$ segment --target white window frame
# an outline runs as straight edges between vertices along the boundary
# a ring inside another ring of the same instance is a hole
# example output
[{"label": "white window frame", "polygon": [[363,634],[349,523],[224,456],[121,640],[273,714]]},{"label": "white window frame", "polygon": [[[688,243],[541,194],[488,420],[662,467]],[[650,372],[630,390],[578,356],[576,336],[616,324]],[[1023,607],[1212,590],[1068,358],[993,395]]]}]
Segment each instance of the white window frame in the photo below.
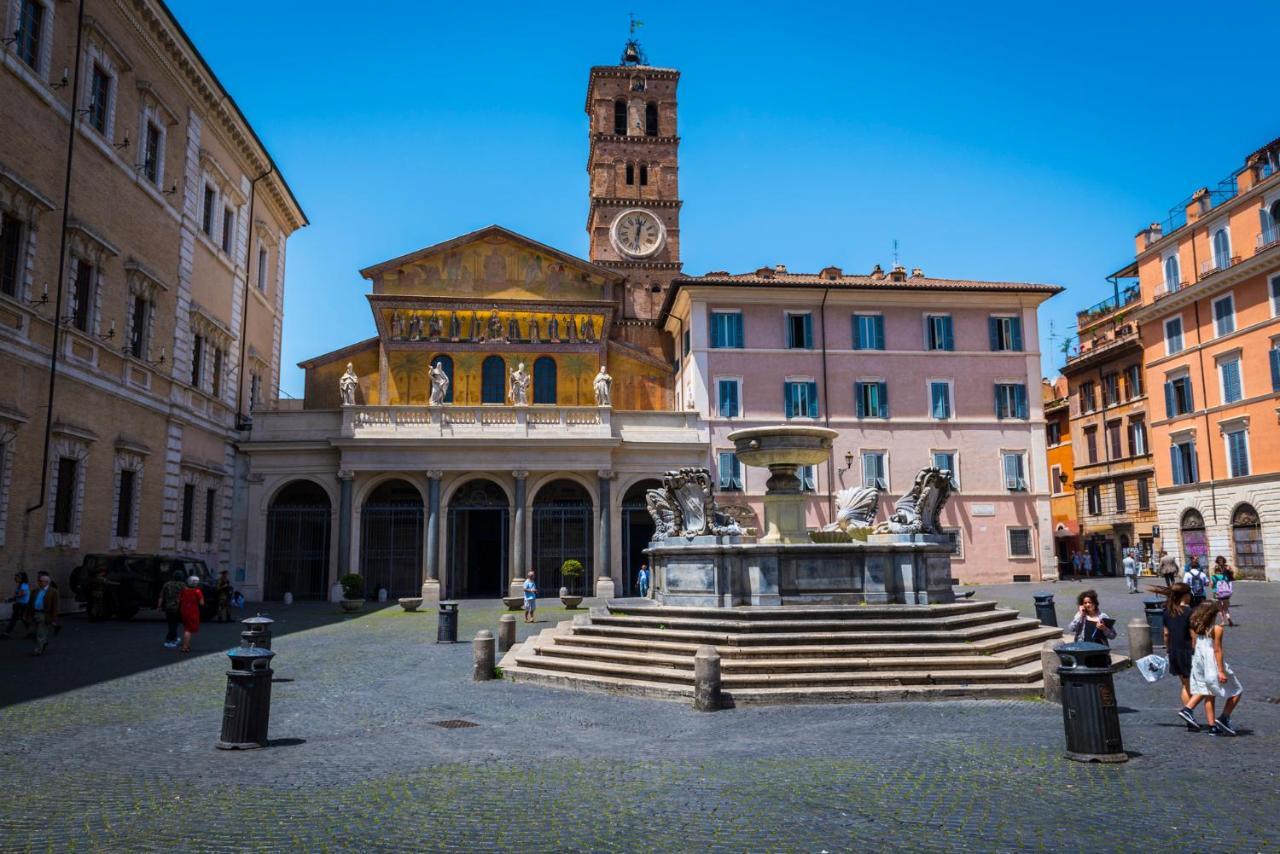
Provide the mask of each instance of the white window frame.
[{"label": "white window frame", "polygon": [[[955,322],[952,313],[936,312],[928,312],[922,315],[923,321],[923,346],[926,351],[931,352],[954,352]],[[935,348],[930,346],[930,342],[932,329],[932,320],[935,318],[948,318],[951,322],[953,345],[953,349],[949,351],[942,348]]]},{"label": "white window frame", "polygon": [[[1174,247],[1171,251],[1165,253],[1161,259],[1161,266],[1162,276],[1164,277],[1160,292],[1166,294],[1176,292],[1181,285],[1183,280],[1183,275],[1181,269],[1181,260],[1178,252],[1178,248]],[[1168,265],[1171,258],[1174,262],[1177,281],[1170,283],[1168,273]]]},{"label": "white window frame", "polygon": [[[219,226],[219,216],[222,209],[220,203],[222,194],[219,186],[207,172],[202,179],[200,198],[200,222],[197,230],[216,245]],[[209,191],[212,191],[212,201],[208,206],[208,217],[206,225],[206,201]]]},{"label": "white window frame", "polygon": [[[721,492],[746,493],[747,489],[747,467],[741,461],[736,458],[736,450],[731,448],[716,450],[716,490]],[[733,455],[737,463],[741,485],[741,489],[727,489],[722,485],[723,479],[722,459],[725,454]]]},{"label": "white window frame", "polygon": [[[789,309],[784,310],[783,349],[788,350],[797,350],[810,351],[814,349],[813,332],[813,312],[809,310],[794,310]],[[808,317],[809,340],[806,345],[792,346],[790,342],[791,317]]]},{"label": "white window frame", "polygon": [[[87,469],[87,460],[90,450],[90,442],[72,436],[64,435],[55,440],[50,457],[48,492],[46,498],[46,517],[45,548],[69,548],[76,549],[80,547],[84,518],[83,510]],[[64,457],[77,460],[75,492],[72,497],[71,531],[67,532],[55,532],[56,511],[60,462]]]},{"label": "white window frame", "polygon": [[[1247,477],[1254,472],[1251,453],[1248,424],[1237,420],[1219,425],[1223,442],[1224,458],[1227,468],[1227,474],[1229,478]],[[1230,448],[1230,436],[1240,432],[1244,437],[1244,447],[1245,461],[1248,471],[1244,474],[1237,474],[1232,471]]]},{"label": "white window frame", "polygon": [[953,466],[951,467],[952,479],[952,490],[958,492],[960,488],[961,479],[960,474],[960,453],[958,449],[952,448],[931,448],[929,452],[929,462],[930,466],[936,466],[935,454],[942,453],[950,454],[953,459]]},{"label": "white window frame", "polygon": [[[1223,406],[1241,402],[1246,398],[1245,383],[1242,354],[1241,350],[1237,349],[1226,353],[1218,354],[1215,358],[1215,366],[1219,384],[1220,402]],[[1225,366],[1233,362],[1236,363],[1240,396],[1236,400],[1230,401],[1226,397],[1227,390],[1225,379]]]},{"label": "white window frame", "polygon": [[[144,472],[144,457],[134,452],[118,450],[115,455],[112,502],[112,516],[110,522],[110,549],[115,550],[134,550],[138,548],[142,487]],[[119,503],[122,472],[127,470],[134,473],[133,493],[130,507],[122,508]],[[130,521],[130,537],[117,537],[117,524],[120,512],[128,512]]]},{"label": "white window frame", "polygon": [[[888,397],[888,380],[884,377],[856,377],[854,383],[854,417],[858,418],[857,411],[860,401],[859,396],[859,386],[874,384],[883,387],[884,397]],[[887,415],[883,416],[877,414],[866,414],[857,420],[888,421],[892,411],[886,406]]]},{"label": "white window frame", "polygon": [[[52,63],[52,42],[55,25],[55,3],[50,0],[34,0],[35,4],[43,7],[44,11],[39,42],[37,47],[36,68],[31,68],[18,56],[16,45],[5,45],[4,51],[13,51],[15,63],[25,71],[34,75],[39,79],[47,83]],[[20,25],[22,3],[18,0],[11,0],[7,3],[8,11],[8,24],[3,32],[6,38],[12,37]]]},{"label": "white window frame", "polygon": [[[1269,298],[1273,317],[1280,316],[1280,273],[1270,277],[1268,282],[1269,290]],[[1274,227],[1280,228],[1280,223]]]},{"label": "white window frame", "polygon": [[[784,387],[784,398],[782,410],[783,420],[815,422],[822,417],[821,399],[818,394],[817,383],[815,377],[808,375],[789,375],[783,377]],[[786,385],[793,383],[813,384],[814,388],[814,399],[817,416],[810,416],[806,414],[794,414],[789,418],[785,415],[788,401]]]},{"label": "white window frame", "polygon": [[[1173,415],[1166,414],[1166,418],[1176,418],[1186,416],[1192,414],[1196,411],[1194,384],[1192,381],[1190,368],[1187,366],[1181,366],[1166,372],[1165,377],[1165,383],[1174,383],[1185,378],[1190,385],[1191,390],[1189,395],[1191,407],[1187,410]],[[1207,401],[1202,401],[1202,403],[1207,405]],[[1207,389],[1204,393],[1207,398]]]},{"label": "white window frame", "polygon": [[[1005,530],[1005,536],[1007,556],[1008,560],[1034,560],[1036,552],[1035,531],[1034,526],[1014,525],[1006,525]],[[1027,534],[1028,554],[1014,554],[1012,547],[1012,535],[1014,531],[1025,531]]]},{"label": "white window frame", "polygon": [[[1231,230],[1228,222],[1221,222],[1209,229],[1209,246],[1212,262],[1215,270],[1224,270],[1230,266],[1233,253]],[[1226,255],[1220,264],[1216,250],[1215,243],[1218,233],[1224,234],[1226,238]]]},{"label": "white window frame", "polygon": [[[1182,315],[1180,314],[1165,319],[1163,324],[1165,355],[1170,356],[1181,352],[1186,349],[1185,332]],[[1178,324],[1178,346],[1176,350],[1171,347],[1172,337],[1170,333],[1170,325],[1175,322]]]},{"label": "white window frame", "polygon": [[[1232,291],[1215,298],[1211,302],[1210,311],[1214,328],[1215,338],[1220,338],[1234,333],[1237,329],[1236,320],[1236,308],[1234,302],[1234,295]],[[1217,313],[1217,305],[1224,302],[1230,302],[1231,310],[1228,316],[1230,319],[1231,329],[1224,332],[1219,328],[1219,319]]]},{"label": "white window frame", "polygon": [[[1194,479],[1181,482],[1174,481],[1173,485],[1177,486],[1184,485],[1192,485],[1200,483],[1198,475],[1198,454],[1197,443],[1194,435],[1189,435],[1184,431],[1170,436],[1170,447],[1175,448],[1185,445],[1190,447],[1190,457],[1193,467],[1196,471],[1183,473],[1194,475]],[[1170,475],[1172,480],[1174,473],[1172,469]]]},{"label": "white window frame", "polygon": [[[947,422],[954,421],[956,417],[954,386],[954,380],[947,378],[935,378],[926,378],[926,404],[929,420]],[[944,418],[939,418],[934,415],[932,403],[933,384],[943,384],[947,389],[948,415]]]},{"label": "white window frame", "polygon": [[[1029,494],[1033,491],[1032,474],[1029,463],[1029,452],[1025,449],[1016,449],[1002,448],[999,453],[999,459],[1000,481],[1002,485],[1002,491],[1006,493]],[[1025,488],[1016,490],[1008,488],[1008,481],[1006,472],[1005,461],[1007,456],[1018,456],[1021,460],[1022,478]]]},{"label": "white window frame", "polygon": [[866,460],[869,455],[880,455],[883,461],[882,467],[884,487],[879,487],[882,491],[890,491],[892,488],[890,474],[890,461],[889,450],[885,448],[875,448],[871,449],[859,449],[859,461],[862,486],[868,486]]},{"label": "white window frame", "polygon": [[148,84],[140,81],[138,85],[139,104],[137,158],[136,168],[139,175],[145,180],[150,182],[146,175],[146,141],[148,125],[152,125],[158,130],[158,139],[156,165],[156,180],[152,182],[154,187],[163,191],[165,183],[168,136],[168,128],[178,123],[176,116],[161,102]]},{"label": "white window frame", "polygon": [[[1126,433],[1131,457],[1146,456],[1150,454],[1149,439],[1149,434],[1146,428],[1146,418],[1130,416],[1126,422]],[[1135,449],[1133,439],[1135,435],[1141,435],[1141,451]],[[1136,434],[1134,429],[1135,425],[1141,428]]]},{"label": "white window frame", "polygon": [[[743,378],[739,376],[716,376],[715,381],[715,402],[714,417],[729,419],[742,419],[744,415],[744,410],[742,394],[743,386]],[[734,383],[736,387],[738,413],[733,416],[725,416],[721,414],[720,399],[721,394],[720,383]]]}]

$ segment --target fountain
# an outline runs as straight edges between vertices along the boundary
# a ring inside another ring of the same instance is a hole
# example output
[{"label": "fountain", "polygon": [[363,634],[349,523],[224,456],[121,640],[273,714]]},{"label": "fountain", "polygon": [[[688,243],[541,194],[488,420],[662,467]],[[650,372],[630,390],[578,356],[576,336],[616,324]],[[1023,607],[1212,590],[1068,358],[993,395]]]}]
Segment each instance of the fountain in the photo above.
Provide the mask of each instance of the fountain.
[{"label": "fountain", "polygon": [[657,529],[647,553],[654,571],[654,599],[661,605],[715,606],[762,605],[938,604],[954,602],[950,568],[951,543],[938,527],[938,516],[950,493],[951,473],[930,468],[919,473],[910,492],[896,502],[888,520],[872,528],[880,494],[872,487],[840,491],[837,520],[822,531],[810,532],[805,525],[805,499],[796,469],[828,460],[836,431],[820,427],[783,425],[740,430],[729,435],[741,463],[770,469],[764,500],[764,532],[753,538],[712,498],[710,476],[706,469],[685,469],[667,473],[661,489],[648,492],[647,503]]}]

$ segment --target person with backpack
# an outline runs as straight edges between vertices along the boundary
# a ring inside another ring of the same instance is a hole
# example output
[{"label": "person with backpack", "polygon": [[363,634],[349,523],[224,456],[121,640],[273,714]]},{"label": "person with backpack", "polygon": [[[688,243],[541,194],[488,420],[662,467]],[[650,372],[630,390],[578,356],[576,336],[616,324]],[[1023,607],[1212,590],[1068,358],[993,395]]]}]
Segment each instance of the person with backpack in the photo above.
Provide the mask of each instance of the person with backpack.
[{"label": "person with backpack", "polygon": [[1210,581],[1209,577],[1200,566],[1198,557],[1193,556],[1183,578],[1183,582],[1187,584],[1191,592],[1191,605],[1193,609],[1205,602]]},{"label": "person with backpack", "polygon": [[1233,584],[1234,572],[1228,565],[1224,556],[1218,555],[1215,562],[1214,572],[1211,578],[1214,596],[1218,603],[1222,622],[1231,627],[1236,626],[1230,615],[1230,601],[1233,591]]},{"label": "person with backpack", "polygon": [[177,628],[181,620],[180,607],[180,601],[185,585],[183,581],[183,573],[181,569],[174,569],[171,579],[163,585],[156,607],[164,612],[167,623],[167,632],[166,639],[163,645],[167,648],[175,648],[179,645]]},{"label": "person with backpack", "polygon": [[[1202,700],[1206,709],[1206,720],[1214,736],[1236,736],[1236,731],[1231,725],[1230,718],[1243,694],[1243,687],[1225,660],[1223,644],[1224,628],[1219,622],[1219,607],[1214,603],[1204,603],[1192,612],[1190,627],[1196,639],[1190,678],[1190,690],[1193,695],[1192,706]],[[1227,701],[1215,720],[1216,701],[1220,697]]]}]

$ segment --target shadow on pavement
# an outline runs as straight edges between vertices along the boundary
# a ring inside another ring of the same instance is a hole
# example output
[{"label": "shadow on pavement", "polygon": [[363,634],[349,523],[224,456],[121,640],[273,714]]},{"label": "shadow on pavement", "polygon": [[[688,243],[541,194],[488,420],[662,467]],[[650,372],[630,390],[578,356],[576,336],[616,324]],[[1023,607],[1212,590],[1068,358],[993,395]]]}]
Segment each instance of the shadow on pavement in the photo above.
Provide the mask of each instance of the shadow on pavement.
[{"label": "shadow on pavement", "polygon": [[18,633],[0,643],[0,670],[6,678],[0,680],[0,708],[164,667],[202,656],[219,655],[240,643],[241,619],[261,613],[275,620],[271,628],[275,638],[339,622],[362,619],[387,606],[371,602],[359,614],[343,614],[335,604],[307,602],[287,606],[250,606],[236,612],[233,623],[203,623],[192,641],[193,655],[181,656],[177,650],[163,647],[167,624],[158,611],[144,611],[130,621],[91,622],[82,614],[63,615],[61,632],[52,639],[44,656],[30,656],[35,644]]}]

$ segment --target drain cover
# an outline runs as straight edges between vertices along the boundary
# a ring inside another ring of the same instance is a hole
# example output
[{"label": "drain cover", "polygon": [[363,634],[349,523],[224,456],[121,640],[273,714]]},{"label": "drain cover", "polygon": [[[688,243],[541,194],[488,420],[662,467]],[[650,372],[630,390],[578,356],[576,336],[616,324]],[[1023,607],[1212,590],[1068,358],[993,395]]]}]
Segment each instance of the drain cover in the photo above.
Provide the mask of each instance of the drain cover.
[{"label": "drain cover", "polygon": [[459,719],[452,719],[448,720],[436,721],[432,725],[447,729],[478,727],[480,725],[470,721]]}]

